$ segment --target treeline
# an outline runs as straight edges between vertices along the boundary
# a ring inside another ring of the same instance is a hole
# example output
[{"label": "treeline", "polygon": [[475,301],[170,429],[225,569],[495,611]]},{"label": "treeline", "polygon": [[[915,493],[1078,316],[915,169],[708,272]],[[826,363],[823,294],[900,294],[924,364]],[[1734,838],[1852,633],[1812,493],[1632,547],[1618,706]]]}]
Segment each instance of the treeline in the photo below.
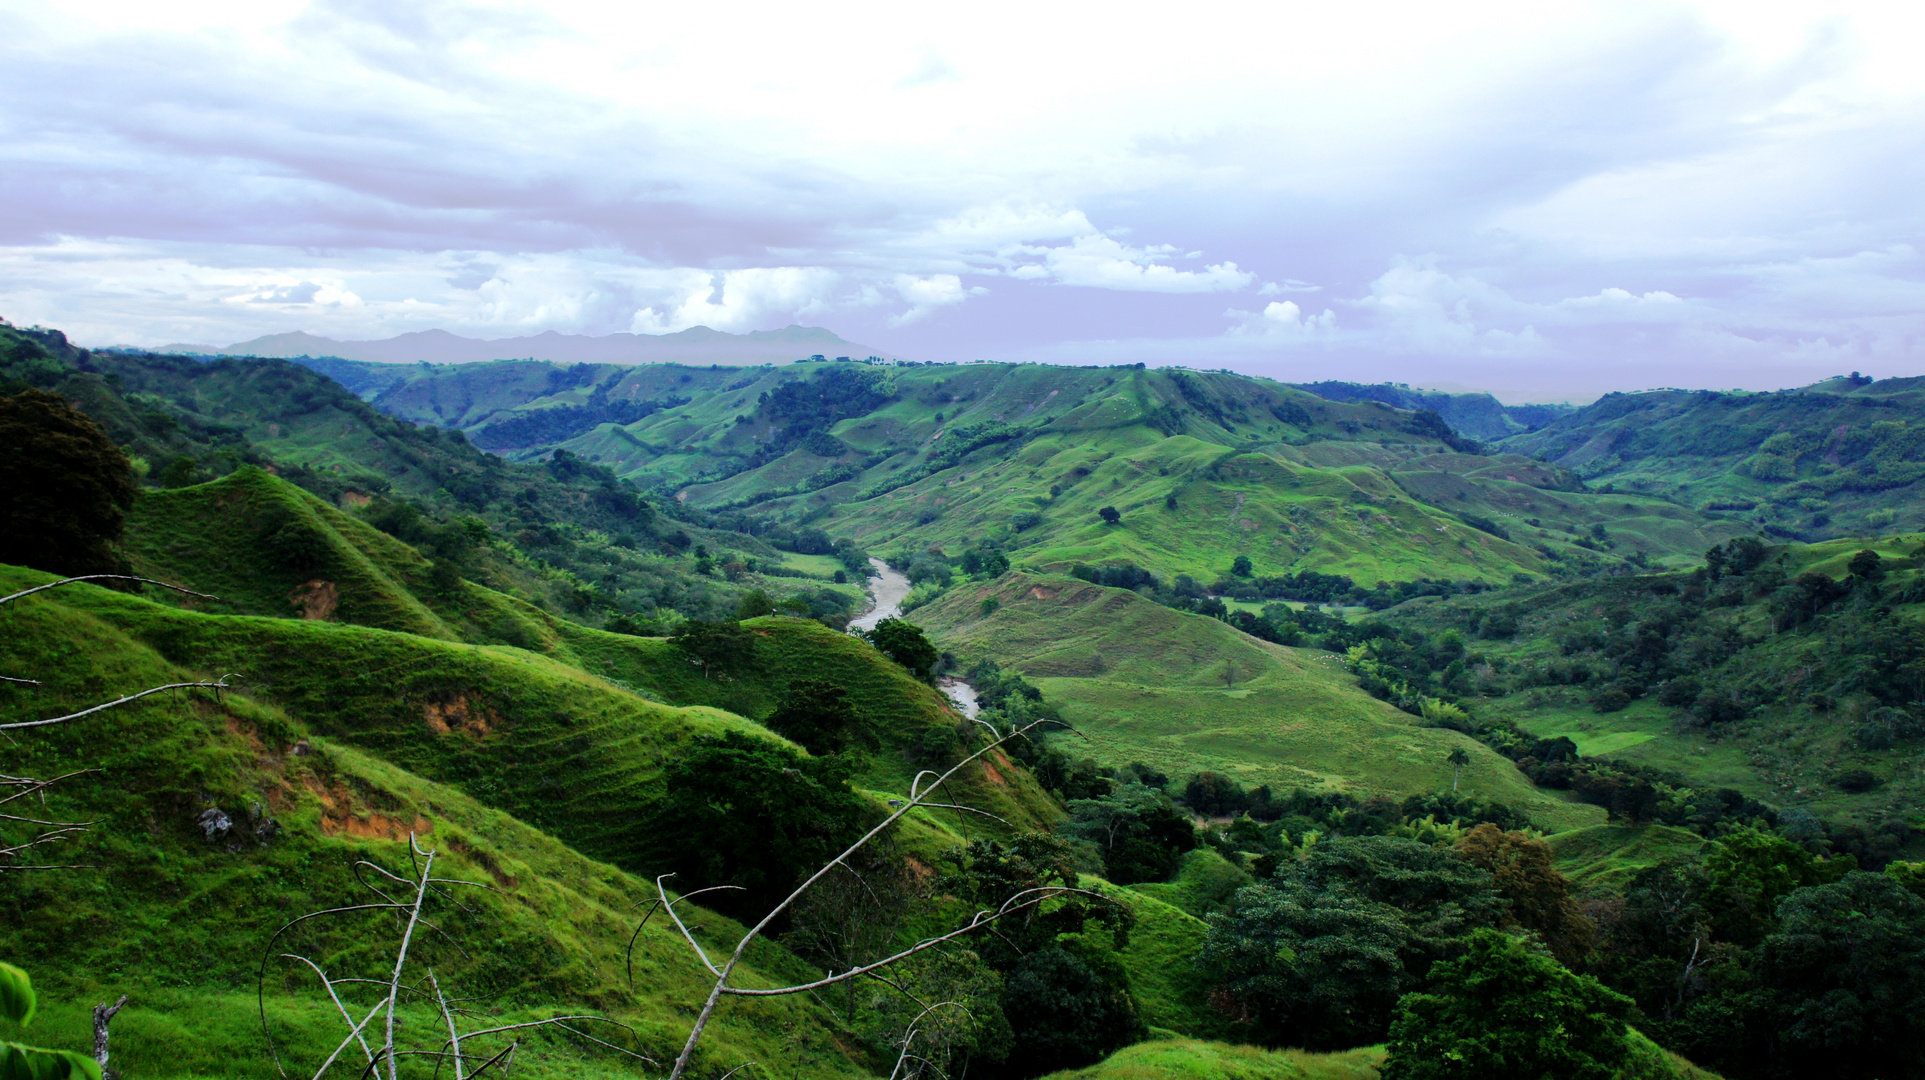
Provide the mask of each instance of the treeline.
[{"label": "treeline", "polygon": [[[1261,614],[1232,608],[1211,590],[1238,598],[1263,599],[1267,594],[1334,606],[1362,598],[1374,610],[1390,607],[1417,596],[1475,594],[1488,590],[1486,583],[1424,580],[1379,584],[1371,590],[1358,589],[1346,575],[1324,575],[1315,571],[1247,581],[1231,576],[1206,589],[1190,575],[1179,575],[1167,582],[1148,571],[1128,563],[1096,567],[1076,563],[1069,574],[1093,584],[1130,589],[1171,608],[1218,619],[1253,637],[1280,645],[1318,647],[1340,652],[1379,633],[1396,632],[1379,623],[1351,624],[1343,618],[1312,609],[1294,609],[1279,601],[1264,605]],[[1238,566],[1246,566],[1249,560],[1239,557]]]},{"label": "treeline", "polygon": [[505,419],[487,424],[473,437],[476,445],[492,450],[552,445],[574,437],[605,423],[624,425],[634,423],[658,412],[689,403],[690,398],[671,396],[655,400],[608,399],[609,384],[603,383],[594,387],[584,405],[563,405],[513,412]]}]

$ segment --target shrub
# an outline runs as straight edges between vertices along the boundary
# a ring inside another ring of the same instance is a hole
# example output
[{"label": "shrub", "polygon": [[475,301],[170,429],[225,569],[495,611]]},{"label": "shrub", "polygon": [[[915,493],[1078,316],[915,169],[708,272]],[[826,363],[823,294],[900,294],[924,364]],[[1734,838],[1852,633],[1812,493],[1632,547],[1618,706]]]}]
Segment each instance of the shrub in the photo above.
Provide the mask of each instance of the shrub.
[{"label": "shrub", "polygon": [[1488,929],[1471,937],[1468,954],[1460,960],[1440,963],[1432,970],[1433,991],[1407,995],[1398,1002],[1382,1080],[1485,1080],[1492,1077],[1556,1077],[1560,1080],[1612,1080],[1625,1075],[1633,1053],[1627,1024],[1634,1003],[1588,977],[1571,974],[1550,958],[1529,953],[1519,941]]}]

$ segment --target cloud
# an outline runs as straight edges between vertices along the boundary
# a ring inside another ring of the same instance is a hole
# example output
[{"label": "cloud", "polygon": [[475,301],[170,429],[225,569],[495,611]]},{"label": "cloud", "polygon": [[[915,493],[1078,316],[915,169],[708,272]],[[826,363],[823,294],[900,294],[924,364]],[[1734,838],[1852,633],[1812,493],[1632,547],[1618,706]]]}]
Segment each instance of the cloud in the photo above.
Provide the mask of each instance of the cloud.
[{"label": "cloud", "polygon": [[1292,293],[1313,293],[1322,291],[1322,286],[1316,285],[1293,279],[1284,279],[1280,282],[1274,281],[1266,283],[1257,290],[1259,295],[1276,295]]},{"label": "cloud", "polygon": [[1328,337],[1336,332],[1336,314],[1327,307],[1321,314],[1305,317],[1300,307],[1294,301],[1270,302],[1259,314],[1233,309],[1225,314],[1238,320],[1238,325],[1232,329],[1231,334],[1297,340],[1305,340],[1317,336]]},{"label": "cloud", "polygon": [[698,325],[731,332],[754,329],[775,312],[785,317],[806,318],[826,310],[839,279],[838,273],[824,267],[775,267],[732,270],[717,274],[683,272],[689,284],[677,302],[644,308],[635,313],[631,325],[636,332],[659,333],[684,329]]},{"label": "cloud", "polygon": [[[993,3],[983,19],[909,8],[883,19],[837,9],[773,8],[719,36],[701,7],[614,8],[586,0],[440,0],[417,11],[360,0],[187,3],[172,6],[13,5],[0,38],[0,176],[0,315],[66,327],[88,342],[228,341],[291,328],[362,338],[436,326],[475,335],[824,323],[888,353],[932,359],[1068,354],[1090,342],[1124,340],[1137,357],[1340,355],[1347,373],[1457,368],[1575,380],[1720,363],[1793,381],[1833,364],[1889,373],[1925,367],[1925,264],[1916,251],[1925,178],[1925,71],[1911,54],[1922,15],[1903,4],[1774,14],[1707,2],[1573,10],[1529,6],[1414,9],[1392,23],[1343,5],[1287,12],[1254,3],[1229,17],[1248,32],[1223,36],[1220,20],[1097,19],[1066,9]],[[1286,34],[1320,46],[1278,65],[1274,43]]]},{"label": "cloud", "polygon": [[1255,275],[1239,270],[1234,262],[1215,263],[1200,270],[1184,270],[1167,264],[1176,249],[1169,246],[1134,248],[1102,234],[1077,236],[1069,245],[1023,249],[1021,254],[1038,257],[1042,261],[1020,264],[1011,271],[1014,276],[1033,278],[1047,277],[1058,284],[1136,292],[1180,293],[1204,293],[1239,290],[1249,285]]},{"label": "cloud", "polygon": [[985,295],[988,290],[980,286],[965,290],[958,275],[942,274],[921,278],[900,273],[894,280],[893,287],[902,299],[911,305],[907,310],[891,318],[890,325],[899,326],[919,320],[937,309],[962,303],[970,295]]}]

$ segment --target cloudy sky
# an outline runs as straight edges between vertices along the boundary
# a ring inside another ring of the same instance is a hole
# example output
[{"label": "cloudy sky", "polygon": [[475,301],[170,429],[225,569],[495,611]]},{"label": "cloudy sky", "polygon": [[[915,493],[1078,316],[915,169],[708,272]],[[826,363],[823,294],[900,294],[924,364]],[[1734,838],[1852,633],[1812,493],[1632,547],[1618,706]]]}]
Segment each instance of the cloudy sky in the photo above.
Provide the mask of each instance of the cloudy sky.
[{"label": "cloudy sky", "polygon": [[1606,4],[820,4],[394,3],[389,0],[95,3],[0,0],[0,317],[63,328],[83,344],[227,343],[286,329],[362,339],[437,327],[476,337],[823,325],[883,353],[912,358],[1177,363],[1300,379],[1393,380],[1491,389],[1517,401],[1659,385],[1776,388],[1844,372],[1925,375],[1925,20],[1920,5]]}]

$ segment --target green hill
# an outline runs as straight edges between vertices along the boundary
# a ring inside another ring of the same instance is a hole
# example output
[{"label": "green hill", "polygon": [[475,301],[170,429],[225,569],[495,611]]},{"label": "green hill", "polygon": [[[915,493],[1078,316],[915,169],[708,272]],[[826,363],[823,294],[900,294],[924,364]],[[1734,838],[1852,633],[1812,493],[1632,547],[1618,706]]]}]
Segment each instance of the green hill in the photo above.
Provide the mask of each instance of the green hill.
[{"label": "green hill", "polygon": [[[822,529],[876,548],[903,542],[956,545],[991,540],[1044,569],[1075,560],[1129,559],[1163,573],[1213,578],[1241,553],[1275,573],[1304,569],[1348,574],[1363,582],[1439,577],[1498,582],[1620,564],[1621,558],[1678,559],[1727,536],[1696,511],[1658,498],[1593,493],[1568,472],[1519,456],[1454,453],[1461,441],[1436,419],[1360,395],[1337,401],[1273,382],[1221,373],[984,364],[877,367],[858,364],[800,364],[750,370],[503,363],[416,371],[375,399],[380,408],[417,421],[450,424],[532,456],[556,447],[668,492],[687,505]],[[1098,530],[1095,513],[1110,504],[1123,513],[1122,530]],[[1613,536],[1595,540],[1592,529],[1608,522]]]},{"label": "green hill", "polygon": [[1660,496],[1784,536],[1808,540],[1925,529],[1925,502],[1919,484],[1925,477],[1925,430],[1917,420],[1925,404],[1925,378],[1873,380],[1836,379],[1803,389],[1763,393],[1665,390],[1631,394],[1615,393],[1531,432],[1505,439],[1504,448],[1538,456],[1621,491]]},{"label": "green hill", "polygon": [[[1450,783],[1449,753],[1460,746],[1473,756],[1463,773],[1462,791],[1515,806],[1552,832],[1603,820],[1601,810],[1565,802],[1533,788],[1512,763],[1458,732],[1419,726],[1416,719],[1360,691],[1340,656],[1263,643],[1215,619],[1171,610],[1135,594],[1063,577],[1010,574],[992,583],[955,589],[914,615],[948,648],[965,657],[986,656],[1029,677],[1086,739],[1087,752],[1110,766],[1140,760],[1176,777],[1206,770],[1224,773],[1250,786],[1299,787],[1398,797],[1435,792]],[[997,599],[994,613],[981,615],[982,600]]]},{"label": "green hill", "polygon": [[[248,674],[240,693],[160,697],[53,728],[15,733],[9,771],[46,776],[78,768],[102,769],[109,783],[69,780],[52,793],[60,811],[94,823],[68,856],[98,869],[6,876],[7,957],[32,972],[48,1006],[33,1037],[84,1046],[92,1023],[81,1003],[129,992],[135,1001],[115,1025],[115,1063],[129,1075],[251,1077],[271,1071],[255,1017],[254,976],[270,931],[293,916],[355,897],[351,861],[368,857],[405,873],[410,829],[444,854],[448,869],[496,887],[467,899],[473,913],[445,915],[472,955],[447,959],[447,974],[466,973],[511,1017],[593,1008],[634,1026],[644,1053],[670,1054],[686,1031],[677,1009],[701,994],[700,970],[659,920],[638,946],[638,992],[628,992],[620,953],[650,883],[576,852],[594,848],[619,858],[633,849],[632,823],[660,771],[652,751],[701,731],[755,726],[724,713],[657,706],[535,657],[350,626],[187,613],[83,584],[8,605],[0,666],[42,680],[32,695],[14,689],[1,715],[10,721],[98,701],[118,691],[232,669]],[[777,1054],[809,1076],[864,1075],[869,1063],[843,1049],[832,1017],[805,998],[736,1005],[704,1053],[718,1063]],[[315,1061],[334,1040],[319,1002],[290,988],[269,995],[268,1009],[296,1054]],[[522,1062],[533,1076],[630,1075],[611,1054],[562,1042]],[[772,946],[754,958],[774,976],[809,973]],[[47,576],[0,567],[0,587],[11,591]],[[597,725],[618,725],[622,738],[580,739]],[[523,823],[544,820],[572,844]],[[213,832],[210,809],[232,825]],[[730,924],[704,915],[714,933]]]}]

